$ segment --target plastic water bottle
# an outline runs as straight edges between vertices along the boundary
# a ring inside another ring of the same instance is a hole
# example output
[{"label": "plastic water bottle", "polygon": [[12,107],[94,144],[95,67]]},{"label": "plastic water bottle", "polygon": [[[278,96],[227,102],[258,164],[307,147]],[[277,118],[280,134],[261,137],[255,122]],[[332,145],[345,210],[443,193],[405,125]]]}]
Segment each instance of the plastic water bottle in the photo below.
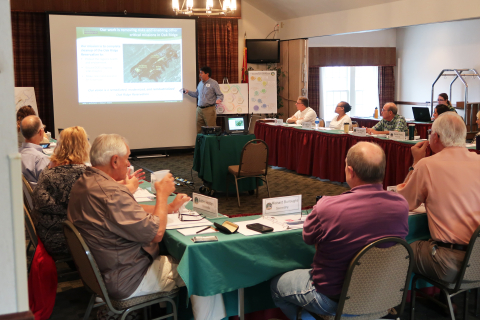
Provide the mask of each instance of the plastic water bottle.
[{"label": "plastic water bottle", "polygon": [[319,125],[320,121],[318,117],[315,119],[315,129],[318,130],[319,129]]}]

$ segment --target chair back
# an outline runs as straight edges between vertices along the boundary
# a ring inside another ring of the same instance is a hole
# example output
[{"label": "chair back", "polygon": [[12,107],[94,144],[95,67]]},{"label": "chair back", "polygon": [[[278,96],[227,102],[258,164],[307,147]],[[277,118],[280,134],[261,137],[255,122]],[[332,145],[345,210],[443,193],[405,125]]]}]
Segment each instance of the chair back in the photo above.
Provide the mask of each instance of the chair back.
[{"label": "chair back", "polygon": [[30,184],[27,180],[23,174],[22,175],[22,186],[24,198],[24,202],[25,204],[25,201],[28,206],[29,212],[31,213],[33,209],[33,190]]},{"label": "chair back", "polygon": [[246,143],[242,150],[241,155],[238,177],[245,176],[266,175],[268,167],[268,146],[263,140],[259,139],[255,139]]},{"label": "chair back", "polygon": [[[401,304],[400,315],[402,314],[405,302],[413,266],[413,253],[411,247],[404,240],[394,237],[386,237],[378,240],[368,245],[359,252],[354,258],[348,268],[339,302],[335,319],[340,319],[342,314],[354,314],[358,315],[385,312],[389,309]],[[397,243],[389,248],[380,248],[377,246],[383,243]]]},{"label": "chair back", "polygon": [[64,232],[67,243],[78,271],[83,282],[88,288],[88,289],[102,298],[111,309],[115,310],[111,304],[102,276],[94,258],[83,238],[77,229],[69,220],[63,222],[64,228]]},{"label": "chair back", "polygon": [[462,289],[467,289],[480,287],[480,242],[479,238],[480,232],[480,225],[473,234],[470,240],[465,256],[462,266],[459,273],[457,282],[455,286],[455,291]]},{"label": "chair back", "polygon": [[36,249],[38,242],[36,231],[34,225],[28,206],[24,203],[23,208],[24,208],[24,212],[25,226],[26,230],[32,245],[33,245],[35,249]]},{"label": "chair back", "polygon": [[325,122],[323,118],[319,118],[320,122],[319,123],[319,127],[325,127]]},{"label": "chair back", "polygon": [[257,114],[254,114],[250,116],[250,120],[248,133],[250,134],[254,134],[255,127],[257,120],[261,119],[261,116]]}]

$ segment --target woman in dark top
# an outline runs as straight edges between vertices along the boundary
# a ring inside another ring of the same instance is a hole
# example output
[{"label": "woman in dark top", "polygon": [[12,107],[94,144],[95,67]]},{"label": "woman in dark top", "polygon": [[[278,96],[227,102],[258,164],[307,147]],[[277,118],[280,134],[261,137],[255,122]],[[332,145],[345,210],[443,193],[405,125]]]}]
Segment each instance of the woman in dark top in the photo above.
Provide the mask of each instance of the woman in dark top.
[{"label": "woman in dark top", "polygon": [[76,181],[84,172],[86,167],[85,163],[89,161],[89,153],[90,147],[85,129],[77,126],[68,128],[62,131],[53,154],[51,158],[51,162],[48,168],[43,170],[33,194],[34,213],[37,221],[36,230],[48,253],[55,259],[66,257],[70,255],[65,241],[62,222],[66,220],[67,216],[67,211],[71,188]]},{"label": "woman in dark top", "polygon": [[452,111],[456,112],[455,108],[453,106],[449,100],[448,99],[448,95],[445,93],[440,93],[437,100],[438,104],[447,105],[450,110],[448,111]]},{"label": "woman in dark top", "polygon": [[435,107],[433,117],[435,121],[439,115],[445,112],[451,111],[449,107],[447,105],[439,104]]}]

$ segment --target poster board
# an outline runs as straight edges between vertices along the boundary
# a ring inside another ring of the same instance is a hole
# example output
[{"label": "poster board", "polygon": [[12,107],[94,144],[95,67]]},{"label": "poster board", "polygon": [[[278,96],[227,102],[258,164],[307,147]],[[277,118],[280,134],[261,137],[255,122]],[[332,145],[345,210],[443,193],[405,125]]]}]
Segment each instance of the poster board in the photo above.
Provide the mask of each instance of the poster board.
[{"label": "poster board", "polygon": [[30,105],[35,111],[38,116],[38,112],[35,94],[34,87],[15,87],[14,91],[15,95],[15,108],[17,112],[19,108],[20,108],[26,105]]},{"label": "poster board", "polygon": [[248,84],[219,84],[220,89],[224,96],[223,102],[216,106],[217,115],[228,114],[245,114],[249,113],[248,106]]},{"label": "poster board", "polygon": [[248,75],[249,77],[249,113],[260,114],[277,113],[277,79],[276,70],[269,70],[265,71],[249,71]]}]

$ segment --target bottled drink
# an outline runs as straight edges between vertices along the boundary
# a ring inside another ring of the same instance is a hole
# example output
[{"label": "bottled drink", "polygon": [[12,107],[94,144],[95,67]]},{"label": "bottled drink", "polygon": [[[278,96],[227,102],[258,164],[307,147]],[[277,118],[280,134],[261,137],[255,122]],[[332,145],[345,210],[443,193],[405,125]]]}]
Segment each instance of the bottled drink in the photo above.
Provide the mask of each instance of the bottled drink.
[{"label": "bottled drink", "polygon": [[378,119],[378,109],[376,106],[374,113],[374,118],[377,119]]},{"label": "bottled drink", "polygon": [[318,130],[319,129],[319,125],[320,121],[318,117],[315,119],[315,129]]}]

